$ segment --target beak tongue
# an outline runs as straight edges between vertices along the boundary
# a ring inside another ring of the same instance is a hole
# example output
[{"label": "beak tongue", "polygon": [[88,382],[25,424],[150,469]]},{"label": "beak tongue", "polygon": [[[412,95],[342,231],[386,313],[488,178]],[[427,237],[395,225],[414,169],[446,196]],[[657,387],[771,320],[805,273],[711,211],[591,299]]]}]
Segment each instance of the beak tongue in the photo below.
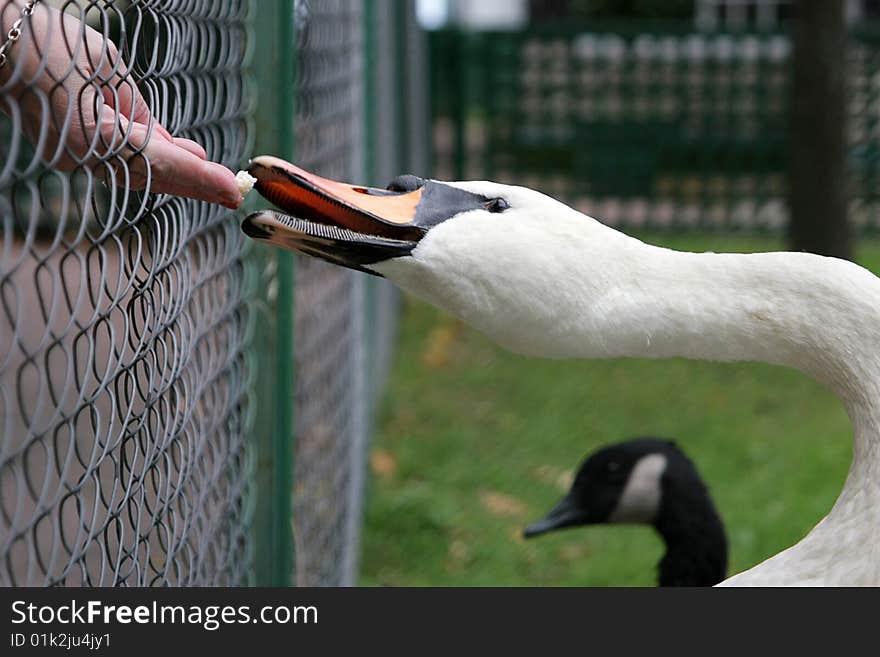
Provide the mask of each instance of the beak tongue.
[{"label": "beak tongue", "polygon": [[260,156],[251,161],[248,171],[256,180],[255,187],[262,196],[292,216],[316,223],[347,229],[364,235],[416,241],[424,234],[424,230],[415,225],[416,210],[422,195],[422,189],[402,193],[339,182],[315,175],[281,159],[269,156]]},{"label": "beak tongue", "polygon": [[543,518],[529,525],[523,532],[524,538],[532,538],[558,529],[587,523],[589,516],[572,500],[570,496],[566,496]]}]

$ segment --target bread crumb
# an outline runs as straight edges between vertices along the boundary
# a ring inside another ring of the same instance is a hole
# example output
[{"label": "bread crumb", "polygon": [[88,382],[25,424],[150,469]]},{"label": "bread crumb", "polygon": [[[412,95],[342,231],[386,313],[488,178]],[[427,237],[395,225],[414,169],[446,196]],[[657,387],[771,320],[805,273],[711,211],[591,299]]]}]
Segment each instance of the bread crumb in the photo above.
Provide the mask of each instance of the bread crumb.
[{"label": "bread crumb", "polygon": [[253,187],[257,180],[245,170],[240,170],[236,175],[236,180],[240,194],[244,197]]}]

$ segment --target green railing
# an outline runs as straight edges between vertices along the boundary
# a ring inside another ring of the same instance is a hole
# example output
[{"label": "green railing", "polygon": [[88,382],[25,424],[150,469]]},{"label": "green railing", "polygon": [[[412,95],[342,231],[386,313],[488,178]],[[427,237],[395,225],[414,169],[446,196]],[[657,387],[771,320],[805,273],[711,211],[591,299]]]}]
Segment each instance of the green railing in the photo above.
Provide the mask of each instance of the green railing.
[{"label": "green railing", "polygon": [[[293,255],[285,252],[253,248],[252,258],[256,279],[255,294],[259,295],[255,332],[257,370],[251,411],[256,414],[255,432],[257,456],[256,460],[255,549],[254,573],[256,585],[285,585],[289,583],[293,560],[291,526],[293,407],[293,329]],[[254,116],[256,153],[272,153],[287,160],[294,157],[293,128],[293,93],[281,90],[293,90],[295,83],[292,61],[293,35],[293,6],[288,0],[263,0],[252,5],[255,38],[251,61],[255,94]],[[252,195],[247,202],[250,207],[258,207],[261,202]],[[268,291],[273,284],[277,286],[277,296],[270,298]]]},{"label": "green railing", "polygon": [[[620,225],[672,228],[780,229],[787,221],[786,186],[789,92],[790,40],[785,33],[701,33],[684,24],[640,24],[631,22],[493,32],[440,31],[431,34],[432,114],[438,136],[437,165],[442,175],[458,178],[490,178],[539,188],[607,221]],[[852,35],[849,57],[852,220],[861,227],[880,228],[877,126],[880,58],[875,34],[863,30]]]}]

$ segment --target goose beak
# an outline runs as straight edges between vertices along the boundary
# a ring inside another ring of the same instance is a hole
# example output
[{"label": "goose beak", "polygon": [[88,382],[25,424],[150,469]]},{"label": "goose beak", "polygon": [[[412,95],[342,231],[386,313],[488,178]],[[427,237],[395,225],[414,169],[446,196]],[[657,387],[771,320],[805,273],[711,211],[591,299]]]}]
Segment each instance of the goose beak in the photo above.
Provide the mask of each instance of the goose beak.
[{"label": "goose beak", "polygon": [[250,237],[278,247],[313,256],[347,267],[372,273],[364,267],[374,262],[408,255],[426,231],[415,224],[417,208],[422,196],[422,189],[400,192],[342,183],[317,176],[281,159],[269,156],[260,156],[251,161],[247,172],[256,179],[255,188],[260,194],[283,211],[263,210],[246,216],[241,229]]},{"label": "goose beak", "polygon": [[282,210],[257,211],[243,219],[242,230],[252,238],[285,249],[317,257],[335,264],[377,275],[367,267],[376,262],[409,255],[431,227],[462,212],[487,207],[490,199],[444,183],[407,176],[400,177],[387,190],[338,182],[317,176],[281,159],[269,156],[259,156],[250,162],[248,172],[256,179],[255,188],[266,199]]},{"label": "goose beak", "polygon": [[529,525],[523,532],[524,538],[532,538],[555,530],[589,523],[588,514],[578,506],[570,496],[567,496],[543,518]]}]

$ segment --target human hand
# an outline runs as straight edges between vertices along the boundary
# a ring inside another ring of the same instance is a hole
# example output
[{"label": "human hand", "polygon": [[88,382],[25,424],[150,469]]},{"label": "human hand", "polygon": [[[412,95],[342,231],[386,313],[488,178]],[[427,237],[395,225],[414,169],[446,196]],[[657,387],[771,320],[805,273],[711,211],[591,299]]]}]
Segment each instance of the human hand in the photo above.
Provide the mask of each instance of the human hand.
[{"label": "human hand", "polygon": [[[129,73],[129,68],[109,38],[75,17],[39,3],[36,7],[30,25],[9,52],[10,60],[0,73],[0,108],[19,122],[23,131],[33,141],[47,166],[68,172],[82,165],[93,170],[109,184],[192,198],[221,204],[234,210],[243,202],[233,172],[219,164],[207,161],[204,149],[192,140],[174,137],[155,119]],[[0,18],[3,34],[20,15],[23,1],[3,2]]]}]

